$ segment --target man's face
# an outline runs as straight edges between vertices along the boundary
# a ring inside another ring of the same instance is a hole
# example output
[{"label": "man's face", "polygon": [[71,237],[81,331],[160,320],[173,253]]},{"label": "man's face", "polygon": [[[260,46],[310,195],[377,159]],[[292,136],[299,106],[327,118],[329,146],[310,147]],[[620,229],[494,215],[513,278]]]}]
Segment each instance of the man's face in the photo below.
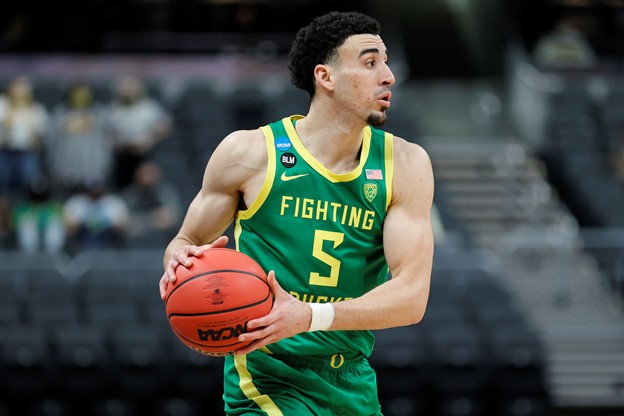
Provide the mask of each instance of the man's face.
[{"label": "man's face", "polygon": [[391,93],[390,88],[395,82],[394,76],[388,65],[387,50],[380,36],[369,34],[360,34],[349,37],[338,49],[338,55],[330,65],[334,68],[334,74],[336,78],[335,98],[342,102],[344,106],[363,117],[371,126],[382,126],[386,120],[386,111],[390,106]]}]

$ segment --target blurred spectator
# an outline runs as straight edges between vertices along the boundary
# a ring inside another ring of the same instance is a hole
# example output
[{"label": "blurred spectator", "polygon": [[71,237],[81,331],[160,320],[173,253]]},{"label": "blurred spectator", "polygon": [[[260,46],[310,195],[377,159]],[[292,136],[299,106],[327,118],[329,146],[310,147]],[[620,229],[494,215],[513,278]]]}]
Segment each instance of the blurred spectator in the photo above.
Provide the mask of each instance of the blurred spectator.
[{"label": "blurred spectator", "polygon": [[69,90],[65,101],[55,109],[52,118],[52,127],[46,149],[46,159],[49,172],[57,187],[70,194],[74,193],[89,183],[107,183],[110,178],[112,163],[112,146],[105,134],[105,120],[104,109],[94,103],[93,91],[89,83],[75,83]]},{"label": "blurred spectator", "polygon": [[574,18],[562,17],[556,23],[554,30],[542,36],[538,41],[533,52],[535,62],[542,67],[557,69],[572,68],[589,68],[595,65],[597,60],[596,55],[584,33],[580,28],[578,22]]},{"label": "blurred spectator", "polygon": [[27,188],[28,182],[40,172],[40,157],[42,142],[48,123],[48,114],[43,105],[34,100],[31,81],[25,77],[18,77],[9,84],[5,95],[0,97],[0,190],[22,194]]},{"label": "blurred spectator", "polygon": [[160,168],[154,162],[143,162],[137,169],[134,176],[134,181],[126,188],[122,194],[131,212],[131,220],[127,231],[131,237],[153,237],[157,240],[163,240],[153,243],[161,244],[171,238],[179,225],[180,207],[180,200],[175,188],[163,180]]},{"label": "blurred spectator", "polygon": [[53,196],[49,180],[45,177],[40,177],[30,182],[26,199],[17,203],[13,212],[13,222],[16,234],[18,247],[25,252],[32,253],[43,251],[52,254],[58,253],[64,248],[65,238],[65,231],[62,212],[62,202]]},{"label": "blurred spectator", "polygon": [[122,246],[129,220],[129,210],[123,199],[118,195],[108,191],[104,183],[91,183],[85,188],[84,192],[76,194],[68,198],[63,208],[64,220],[67,228],[69,251],[74,252],[81,249],[96,248],[114,248]]},{"label": "blurred spectator", "polygon": [[141,162],[148,159],[148,153],[158,142],[164,139],[170,134],[172,127],[172,120],[170,115],[158,101],[148,96],[144,84],[139,78],[128,76],[120,80],[117,87],[116,96],[110,107],[109,127],[114,148],[115,158],[113,178],[117,189],[122,189],[132,181],[136,169]]}]

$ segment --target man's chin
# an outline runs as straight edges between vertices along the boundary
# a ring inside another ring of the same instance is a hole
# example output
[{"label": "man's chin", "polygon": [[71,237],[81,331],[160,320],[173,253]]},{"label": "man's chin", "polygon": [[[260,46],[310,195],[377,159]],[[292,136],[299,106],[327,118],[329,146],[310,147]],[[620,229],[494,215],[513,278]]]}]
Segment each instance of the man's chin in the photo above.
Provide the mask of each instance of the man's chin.
[{"label": "man's chin", "polygon": [[367,122],[370,126],[375,127],[379,127],[383,126],[386,122],[387,121],[387,117],[385,109],[382,109],[381,111],[369,114],[367,118]]}]

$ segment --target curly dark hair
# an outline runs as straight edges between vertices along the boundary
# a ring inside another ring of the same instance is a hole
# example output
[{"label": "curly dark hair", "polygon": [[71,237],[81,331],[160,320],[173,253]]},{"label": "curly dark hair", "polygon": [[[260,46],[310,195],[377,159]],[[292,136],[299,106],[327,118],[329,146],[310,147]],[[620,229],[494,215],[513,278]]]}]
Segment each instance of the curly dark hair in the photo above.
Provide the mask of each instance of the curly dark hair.
[{"label": "curly dark hair", "polygon": [[333,11],[316,18],[309,24],[298,31],[293,42],[289,55],[289,62],[288,67],[290,71],[291,82],[297,87],[308,92],[312,98],[315,91],[313,70],[316,65],[328,63],[336,54],[337,48],[341,46],[348,37],[358,34],[368,34],[379,35],[381,30],[381,24],[375,19],[359,12],[339,12]]}]

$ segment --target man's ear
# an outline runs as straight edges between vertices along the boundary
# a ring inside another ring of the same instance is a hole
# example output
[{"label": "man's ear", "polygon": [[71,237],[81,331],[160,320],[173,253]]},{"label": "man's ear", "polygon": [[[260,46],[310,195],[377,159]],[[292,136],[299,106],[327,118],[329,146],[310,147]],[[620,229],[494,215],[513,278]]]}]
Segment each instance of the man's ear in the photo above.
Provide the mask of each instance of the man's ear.
[{"label": "man's ear", "polygon": [[328,91],[334,91],[334,77],[332,72],[332,68],[327,65],[318,64],[314,69],[314,74],[316,81],[319,85],[319,87],[326,89]]}]

